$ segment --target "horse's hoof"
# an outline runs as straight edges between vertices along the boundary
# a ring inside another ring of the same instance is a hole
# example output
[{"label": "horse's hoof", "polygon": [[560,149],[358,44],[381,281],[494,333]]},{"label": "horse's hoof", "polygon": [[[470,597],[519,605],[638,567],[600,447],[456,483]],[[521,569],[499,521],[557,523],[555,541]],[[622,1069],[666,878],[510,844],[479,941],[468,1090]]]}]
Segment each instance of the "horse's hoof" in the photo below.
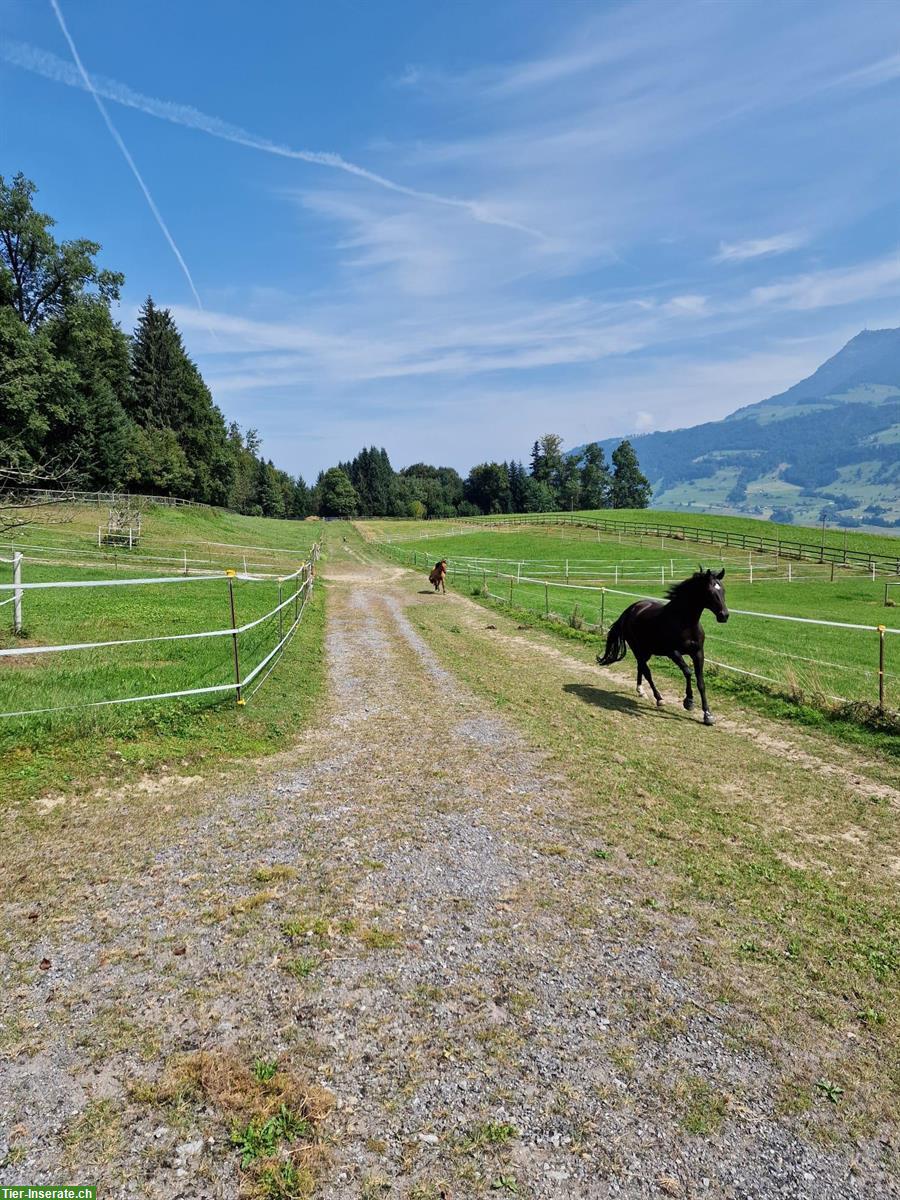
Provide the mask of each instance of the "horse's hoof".
[{"label": "horse's hoof", "polygon": [[708,711],[704,711],[703,718],[705,725],[710,726],[715,725],[715,719],[712,714],[712,713]]},{"label": "horse's hoof", "polygon": [[685,710],[690,711],[694,708],[694,702],[692,698],[686,698],[683,702],[683,706]]},{"label": "horse's hoof", "polygon": [[663,698],[657,698],[656,703],[657,707],[661,707],[665,702]]}]

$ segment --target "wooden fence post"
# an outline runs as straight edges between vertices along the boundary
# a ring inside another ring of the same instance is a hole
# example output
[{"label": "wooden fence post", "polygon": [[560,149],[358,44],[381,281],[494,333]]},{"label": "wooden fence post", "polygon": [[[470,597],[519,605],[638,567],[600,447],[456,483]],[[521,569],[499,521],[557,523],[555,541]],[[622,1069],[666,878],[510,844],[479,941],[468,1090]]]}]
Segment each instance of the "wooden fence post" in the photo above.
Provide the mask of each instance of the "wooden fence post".
[{"label": "wooden fence post", "polygon": [[884,689],[885,667],[885,639],[886,627],[880,624],[877,628],[879,635],[879,663],[878,674],[879,702],[878,706],[880,710],[884,710]]}]

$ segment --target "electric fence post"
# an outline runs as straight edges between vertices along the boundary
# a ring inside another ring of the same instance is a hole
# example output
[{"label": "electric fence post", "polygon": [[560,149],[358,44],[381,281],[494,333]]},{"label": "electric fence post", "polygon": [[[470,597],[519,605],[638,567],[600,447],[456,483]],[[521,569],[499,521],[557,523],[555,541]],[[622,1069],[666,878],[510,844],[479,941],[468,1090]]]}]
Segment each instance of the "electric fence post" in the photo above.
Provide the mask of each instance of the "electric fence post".
[{"label": "electric fence post", "polygon": [[228,582],[230,611],[232,630],[233,654],[235,674],[236,698],[236,704],[242,707],[245,703],[242,694],[239,657],[238,638],[234,593],[234,580],[237,573],[229,568],[225,573]]}]

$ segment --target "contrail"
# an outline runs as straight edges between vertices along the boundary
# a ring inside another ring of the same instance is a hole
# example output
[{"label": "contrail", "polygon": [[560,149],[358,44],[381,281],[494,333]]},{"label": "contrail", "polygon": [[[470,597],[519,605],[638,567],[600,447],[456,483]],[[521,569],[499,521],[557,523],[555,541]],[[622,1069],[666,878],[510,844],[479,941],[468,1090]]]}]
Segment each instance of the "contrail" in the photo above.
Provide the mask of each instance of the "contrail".
[{"label": "contrail", "polygon": [[110,133],[125,159],[133,174],[159,227],[168,243],[179,264],[190,287],[199,309],[203,312],[203,304],[188,267],[153,198],[134,160],[112,120],[100,96],[94,87],[81,59],[67,26],[57,0],[49,0],[63,34],[69,46],[71,53],[84,87],[91,95]]},{"label": "contrail", "polygon": [[[88,89],[96,98],[102,96],[116,103],[136,109],[156,118],[199,131],[220,139],[273,155],[326,167],[358,177],[387,190],[421,200],[461,210],[478,222],[510,229],[545,242],[546,236],[540,231],[496,214],[478,202],[411,188],[356,164],[335,153],[296,149],[260,136],[189,106],[144,95],[117,81],[100,77],[89,79],[82,67],[79,75],[66,63],[55,56],[25,43],[5,40],[0,44],[0,56],[9,63],[63,84]],[[50,2],[57,8],[56,0]]]}]

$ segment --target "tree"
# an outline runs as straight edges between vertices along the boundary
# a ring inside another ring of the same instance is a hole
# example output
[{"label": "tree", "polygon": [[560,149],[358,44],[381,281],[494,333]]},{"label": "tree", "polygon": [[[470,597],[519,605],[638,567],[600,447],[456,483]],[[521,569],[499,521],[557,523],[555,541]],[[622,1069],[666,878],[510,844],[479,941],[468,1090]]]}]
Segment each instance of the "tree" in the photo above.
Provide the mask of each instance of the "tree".
[{"label": "tree", "polygon": [[253,496],[254,502],[263,516],[281,518],[285,516],[284,496],[280,484],[278,473],[271,462],[266,462],[260,458],[256,464],[254,492]]},{"label": "tree", "polygon": [[594,441],[585,447],[582,458],[581,477],[581,505],[588,510],[607,508],[611,502],[612,476],[606,461],[603,448]]},{"label": "tree", "polygon": [[506,464],[492,462],[480,464],[472,468],[465,483],[465,498],[484,513],[503,513],[511,511],[508,469]]},{"label": "tree", "polygon": [[648,508],[651,495],[651,487],[647,479],[640,470],[638,459],[631,442],[626,439],[621,442],[612,453],[612,461],[614,469],[612,488],[612,507],[617,508]]},{"label": "tree", "polygon": [[579,467],[579,460],[568,455],[561,458],[556,473],[557,494],[560,506],[563,510],[571,511],[580,505],[581,479]]},{"label": "tree", "polygon": [[10,184],[0,175],[0,305],[11,307],[22,322],[33,330],[49,318],[63,314],[72,304],[93,290],[105,304],[117,299],[125,277],[119,273],[100,269],[94,261],[101,248],[98,243],[85,239],[58,243],[51,233],[55,220],[33,208],[36,185],[19,172]]},{"label": "tree", "polygon": [[394,483],[395,477],[386,450],[373,447],[361,450],[349,466],[347,473],[357,494],[359,514],[363,516],[391,516],[394,505]]},{"label": "tree", "polygon": [[784,507],[776,507],[772,512],[769,519],[773,522],[784,524],[792,524],[794,519],[794,514],[792,510]]},{"label": "tree", "polygon": [[351,518],[357,514],[358,498],[352,483],[346,472],[337,466],[325,472],[318,484],[320,515],[327,517]]},{"label": "tree", "polygon": [[535,440],[532,447],[530,471],[531,477],[536,480],[546,482],[548,477],[545,463],[539,440]]},{"label": "tree", "polygon": [[62,444],[73,406],[77,381],[71,365],[56,358],[53,344],[44,331],[33,332],[21,321],[12,308],[0,308],[0,459],[5,467],[26,469],[45,458],[48,444]]},{"label": "tree", "polygon": [[558,435],[549,433],[541,436],[535,443],[532,452],[532,476],[540,481],[547,482],[553,486],[557,485],[559,472],[562,465],[562,445],[563,439]]},{"label": "tree", "polygon": [[522,503],[521,512],[552,512],[557,510],[556,499],[552,489],[548,483],[526,476],[522,484]]},{"label": "tree", "polygon": [[127,480],[131,468],[136,432],[125,410],[130,388],[128,339],[113,319],[105,303],[95,298],[86,297],[71,304],[64,313],[47,322],[43,328],[53,345],[58,360],[72,367],[72,402],[66,419],[45,441],[46,452],[56,456],[65,456],[73,467],[73,486],[91,489],[120,488]]},{"label": "tree", "polygon": [[198,369],[185,351],[180,333],[169,311],[157,308],[149,296],[141,308],[132,344],[130,405],[133,419],[146,429],[167,429],[173,432],[191,468],[192,474],[186,497],[212,504],[227,504],[236,470],[233,438],[230,442],[222,413],[213,402],[211,394]]},{"label": "tree", "polygon": [[128,482],[136,490],[184,497],[189,495],[193,479],[193,473],[187,457],[172,429],[142,429],[139,425],[135,431],[133,447],[133,460]]},{"label": "tree", "polygon": [[437,467],[422,463],[417,463],[403,469],[395,480],[395,494],[398,507],[398,515],[411,515],[407,510],[411,502],[418,501],[425,505],[427,517],[451,517],[457,514],[464,497],[463,480],[455,469],[448,467]]},{"label": "tree", "polygon": [[288,505],[287,515],[291,518],[297,520],[302,520],[311,514],[310,491],[302,477],[298,475],[292,482],[291,495]]}]

